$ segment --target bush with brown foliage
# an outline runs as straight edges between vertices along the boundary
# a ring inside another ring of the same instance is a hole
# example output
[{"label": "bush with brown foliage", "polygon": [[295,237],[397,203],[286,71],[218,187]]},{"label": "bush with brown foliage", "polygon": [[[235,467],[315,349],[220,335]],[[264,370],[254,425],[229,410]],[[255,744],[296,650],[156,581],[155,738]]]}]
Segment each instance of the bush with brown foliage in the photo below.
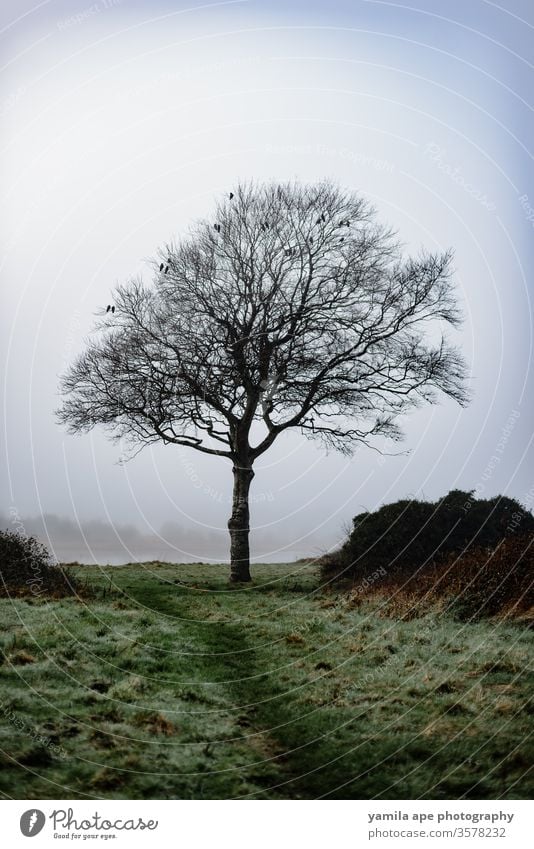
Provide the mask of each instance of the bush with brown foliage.
[{"label": "bush with brown foliage", "polygon": [[370,596],[380,599],[382,612],[405,619],[423,615],[431,607],[440,607],[451,612],[461,619],[476,619],[486,616],[505,616],[523,619],[527,623],[534,623],[534,532],[505,539],[493,549],[469,548],[464,552],[448,554],[426,568],[407,576],[394,571],[381,582],[371,586],[363,594],[360,588],[352,591],[352,601],[358,605]]},{"label": "bush with brown foliage", "polygon": [[504,539],[494,550],[471,549],[457,557],[450,556],[437,567],[441,575],[432,588],[432,594],[439,595],[447,594],[452,600],[454,609],[464,617],[475,618],[500,614],[517,615],[531,615],[534,607],[534,533]]},{"label": "bush with brown foliage", "polygon": [[353,529],[345,544],[337,551],[323,558],[322,565],[323,577],[329,580],[346,580],[357,583],[380,567],[386,569],[389,575],[395,573],[407,577],[426,568],[452,552],[465,552],[471,548],[495,548],[503,539],[513,535],[534,532],[534,517],[515,500],[502,495],[491,499],[477,499],[469,492],[454,490],[436,502],[413,500],[402,500],[383,506],[376,511],[359,514],[353,521]]},{"label": "bush with brown foliage", "polygon": [[[534,537],[534,517],[513,499],[502,496],[491,499],[475,499],[472,493],[455,490],[435,503],[408,499],[387,505],[372,513],[364,513],[355,517],[353,531],[340,550],[324,557],[321,564],[323,581],[349,587],[355,599],[378,593],[390,596],[388,607],[401,605],[404,613],[413,600],[414,612],[427,600],[445,600],[464,616],[492,615],[510,609],[525,611],[532,606],[532,581],[534,576],[531,544]],[[376,582],[372,577],[379,572],[383,575]]]},{"label": "bush with brown foliage", "polygon": [[45,546],[33,537],[28,537],[18,531],[6,530],[0,532],[0,596],[19,597],[30,596],[37,597],[41,596],[56,597],[77,594],[79,588],[75,579],[71,573],[55,563]]}]

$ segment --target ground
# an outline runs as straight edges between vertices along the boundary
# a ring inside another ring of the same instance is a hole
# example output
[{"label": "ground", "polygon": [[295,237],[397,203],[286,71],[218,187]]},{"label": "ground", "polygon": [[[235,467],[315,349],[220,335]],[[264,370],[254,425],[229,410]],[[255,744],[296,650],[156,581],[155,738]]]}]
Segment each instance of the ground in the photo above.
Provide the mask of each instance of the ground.
[{"label": "ground", "polygon": [[356,607],[345,596],[320,587],[312,564],[254,566],[254,584],[236,588],[227,583],[227,566],[148,564],[122,567],[76,567],[77,574],[97,590],[83,600],[0,600],[3,661],[0,671],[0,793],[6,798],[47,799],[62,798],[246,798],[511,799],[532,797],[532,675],[527,672],[533,634],[522,626],[493,622],[461,623],[436,611],[406,622],[385,616],[378,600]]}]

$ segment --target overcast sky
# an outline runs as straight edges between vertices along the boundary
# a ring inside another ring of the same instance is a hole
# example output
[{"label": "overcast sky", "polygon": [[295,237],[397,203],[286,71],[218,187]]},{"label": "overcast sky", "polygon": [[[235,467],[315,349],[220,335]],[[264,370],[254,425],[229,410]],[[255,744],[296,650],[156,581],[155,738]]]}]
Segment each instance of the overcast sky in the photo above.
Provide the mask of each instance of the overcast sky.
[{"label": "overcast sky", "polygon": [[23,0],[3,0],[1,11],[2,72],[0,76],[2,260],[1,354],[5,367],[5,450],[2,454],[0,513],[30,518],[50,513],[80,523],[98,520],[137,527],[142,534],[158,533],[176,523],[189,530],[183,556],[193,551],[192,535],[223,532],[228,518],[231,484],[230,463],[176,447],[149,448],[125,466],[118,463],[120,451],[97,430],[88,436],[69,436],[54,422],[58,377],[82,346],[97,309],[109,302],[114,285],[139,272],[150,280],[148,261],[159,245],[186,232],[191,219],[209,212],[215,199],[241,179],[333,179],[371,199],[382,220],[397,228],[408,252],[453,247],[459,295],[467,317],[458,339],[469,363],[474,400],[467,410],[448,401],[410,416],[405,422],[407,455],[384,458],[365,448],[351,459],[325,452],[296,433],[284,436],[259,462],[252,492],[252,522],[264,557],[281,558],[280,546],[298,552],[331,546],[356,513],[411,494],[433,499],[453,488],[476,489],[485,497],[504,492],[532,505],[534,479],[532,449],[532,264],[534,216],[532,137],[534,8],[530,2],[412,0],[414,5],[358,0],[241,0],[215,3],[124,0],[47,0],[34,5]]}]

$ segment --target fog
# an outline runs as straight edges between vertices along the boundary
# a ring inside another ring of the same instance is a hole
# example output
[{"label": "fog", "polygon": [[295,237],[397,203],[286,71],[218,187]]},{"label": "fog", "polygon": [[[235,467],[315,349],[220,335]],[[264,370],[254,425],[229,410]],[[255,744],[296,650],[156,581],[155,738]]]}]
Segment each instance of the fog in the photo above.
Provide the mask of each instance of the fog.
[{"label": "fog", "polygon": [[531,307],[534,195],[531,147],[533,66],[529,62],[534,14],[528,2],[491,3],[426,0],[416,10],[395,2],[232,2],[191,4],[100,0],[32,4],[5,0],[0,13],[3,60],[0,94],[3,259],[1,329],[4,417],[0,505],[1,523],[39,534],[60,559],[113,562],[160,557],[178,560],[227,559],[227,521],[230,507],[231,473],[229,461],[170,446],[151,446],[127,463],[101,431],[71,437],[54,421],[59,377],[83,346],[97,310],[110,301],[113,285],[138,273],[150,281],[149,260],[160,245],[185,233],[195,217],[209,214],[215,199],[242,179],[334,179],[372,201],[381,219],[398,230],[407,252],[454,247],[457,289],[467,320],[455,337],[469,363],[473,401],[465,410],[448,401],[406,417],[403,452],[390,457],[363,446],[351,459],[325,450],[296,432],[282,437],[258,463],[252,489],[252,547],[255,559],[280,560],[316,554],[337,544],[356,513],[410,495],[435,499],[452,488],[473,489],[482,497],[505,493],[527,502],[532,486],[532,318]]}]

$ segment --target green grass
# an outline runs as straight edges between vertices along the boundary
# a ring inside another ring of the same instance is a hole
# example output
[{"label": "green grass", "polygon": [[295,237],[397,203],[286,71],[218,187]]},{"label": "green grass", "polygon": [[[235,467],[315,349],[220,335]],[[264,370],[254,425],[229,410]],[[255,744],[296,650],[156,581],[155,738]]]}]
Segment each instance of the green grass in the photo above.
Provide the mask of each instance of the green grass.
[{"label": "green grass", "polygon": [[529,798],[534,789],[529,767],[534,761],[532,741],[532,675],[527,672],[533,634],[515,625],[488,621],[466,625],[432,611],[422,618],[404,622],[381,615],[378,601],[354,609],[343,596],[320,590],[312,567],[301,564],[254,567],[254,585],[236,589],[227,584],[227,566],[145,564],[128,567],[79,567],[75,571],[96,586],[94,597],[83,600],[1,600],[1,642],[4,658],[0,671],[0,794],[15,798],[472,798]]}]

